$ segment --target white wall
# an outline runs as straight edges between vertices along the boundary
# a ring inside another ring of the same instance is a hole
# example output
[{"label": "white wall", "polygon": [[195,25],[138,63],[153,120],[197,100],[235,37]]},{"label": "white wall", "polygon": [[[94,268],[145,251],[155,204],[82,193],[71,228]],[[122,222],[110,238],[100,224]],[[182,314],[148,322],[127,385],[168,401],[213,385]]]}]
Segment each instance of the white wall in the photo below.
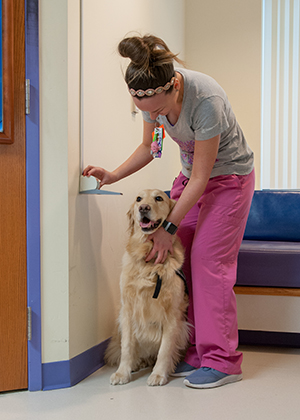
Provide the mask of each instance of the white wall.
[{"label": "white wall", "polygon": [[208,74],[215,78],[225,90],[228,96],[238,120],[245,134],[247,140],[255,155],[256,188],[260,188],[260,112],[261,106],[260,102],[261,92],[261,0],[228,0],[224,1],[216,0],[186,0],[186,13],[185,54],[188,67]]},{"label": "white wall", "polygon": [[[126,212],[136,193],[143,187],[170,188],[172,180],[179,170],[179,158],[176,144],[166,141],[162,161],[156,161],[139,173],[107,188],[123,192],[123,196],[93,196],[79,195],[80,151],[79,77],[80,15],[80,0],[40,0],[41,144],[41,213],[42,269],[42,363],[69,359],[110,337],[119,297],[118,282],[127,226]],[[84,156],[84,164],[96,164],[112,169],[123,161],[141,140],[142,119],[140,114],[133,120],[130,113],[130,99],[122,74],[126,62],[116,54],[117,44],[128,31],[150,32],[162,37],[172,49],[186,59],[188,67],[210,74],[225,88],[239,121],[256,156],[256,170],[259,178],[260,132],[260,0],[199,1],[195,0],[126,0],[84,0]]]},{"label": "white wall", "polygon": [[[177,146],[166,140],[163,160],[154,162],[138,174],[120,182],[111,188],[123,192],[123,196],[93,196],[79,195],[80,153],[79,77],[80,15],[80,0],[40,0],[40,51],[41,95],[41,178],[42,290],[42,363],[70,359],[111,336],[119,294],[118,286],[121,260],[127,228],[126,213],[132,200],[141,188],[150,187],[169,189],[173,180],[180,168]],[[142,119],[140,113],[133,121],[130,111],[130,98],[120,69],[125,63],[116,53],[117,44],[129,31],[150,32],[162,36],[172,49],[183,57],[184,39],[184,0],[178,0],[142,0],[115,1],[109,0],[84,0],[84,111],[84,164],[92,163],[112,169],[123,161],[141,141]]]},{"label": "white wall", "polygon": [[[215,78],[225,90],[228,96],[238,120],[245,134],[247,140],[255,155],[256,189],[260,188],[260,153],[261,82],[261,0],[228,0],[224,1],[216,0],[186,0],[185,54],[188,67],[208,74]],[[239,328],[243,329],[269,331],[300,332],[299,315],[299,299],[295,297],[237,295],[238,316]]]},{"label": "white wall", "polygon": [[68,112],[67,31],[67,23],[68,13],[66,0],[40,0],[40,106],[41,170],[41,273],[42,281],[41,285],[42,329],[42,361],[45,362],[69,359],[69,281],[69,255],[68,238],[69,234],[68,215]]},{"label": "white wall", "polygon": [[277,296],[241,295],[237,295],[237,304],[239,328],[243,330],[269,331],[274,332],[283,332],[300,333],[300,315],[299,296]]}]

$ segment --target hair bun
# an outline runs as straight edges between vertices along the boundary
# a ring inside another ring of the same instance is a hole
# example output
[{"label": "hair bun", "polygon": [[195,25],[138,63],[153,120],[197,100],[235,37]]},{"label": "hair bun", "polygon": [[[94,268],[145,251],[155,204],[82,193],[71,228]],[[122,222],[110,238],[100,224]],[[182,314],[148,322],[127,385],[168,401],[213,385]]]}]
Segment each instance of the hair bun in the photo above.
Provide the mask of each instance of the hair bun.
[{"label": "hair bun", "polygon": [[121,56],[125,58],[129,58],[135,65],[139,67],[143,67],[148,66],[150,59],[150,51],[147,43],[143,42],[143,39],[139,37],[133,37],[129,38],[126,38],[121,41],[118,47],[119,52]]},{"label": "hair bun", "polygon": [[139,89],[155,88],[160,86],[164,86],[175,75],[174,68],[174,60],[179,63],[183,63],[177,57],[177,55],[172,53],[166,44],[162,39],[152,35],[146,35],[142,37],[136,36],[124,38],[118,45],[118,50],[120,55],[125,58],[129,58],[131,62],[128,66],[125,75],[125,80],[128,86],[136,90]]}]

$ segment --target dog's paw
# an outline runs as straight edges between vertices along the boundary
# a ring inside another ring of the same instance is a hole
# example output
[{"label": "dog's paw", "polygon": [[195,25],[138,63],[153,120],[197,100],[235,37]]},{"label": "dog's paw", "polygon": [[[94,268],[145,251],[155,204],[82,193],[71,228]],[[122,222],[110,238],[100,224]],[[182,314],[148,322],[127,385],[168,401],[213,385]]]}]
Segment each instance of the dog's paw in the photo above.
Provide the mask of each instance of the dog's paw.
[{"label": "dog's paw", "polygon": [[110,380],[110,384],[113,385],[120,385],[127,384],[129,381],[130,383],[131,375],[129,374],[123,374],[118,371],[111,375]]},{"label": "dog's paw", "polygon": [[147,381],[147,385],[152,386],[160,386],[164,385],[168,382],[167,375],[160,375],[153,372],[149,377]]}]

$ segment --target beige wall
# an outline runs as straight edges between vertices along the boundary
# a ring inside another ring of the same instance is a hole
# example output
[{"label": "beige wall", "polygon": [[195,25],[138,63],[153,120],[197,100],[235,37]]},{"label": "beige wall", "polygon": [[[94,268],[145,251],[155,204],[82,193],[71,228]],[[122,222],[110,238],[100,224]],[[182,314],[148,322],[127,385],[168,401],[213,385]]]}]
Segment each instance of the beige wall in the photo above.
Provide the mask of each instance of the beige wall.
[{"label": "beige wall", "polygon": [[[151,166],[110,188],[123,192],[123,196],[93,196],[79,195],[80,153],[80,90],[80,30],[80,0],[40,0],[40,50],[41,98],[41,204],[42,280],[42,363],[70,359],[111,336],[119,295],[119,281],[120,267],[127,227],[126,214],[130,204],[140,189],[146,187],[169,188],[180,167],[177,146],[166,140],[163,160],[153,162]],[[84,0],[83,25],[84,84],[83,88],[84,112],[84,164],[96,164],[111,169],[122,162],[141,141],[142,118],[139,113],[134,120],[131,115],[131,104],[121,70],[125,63],[116,53],[117,43],[130,31],[151,32],[163,37],[173,50],[183,55],[184,41],[184,1],[134,0],[123,1],[101,0]]]},{"label": "beige wall", "polygon": [[[179,157],[176,145],[166,140],[162,161],[157,160],[138,174],[107,188],[123,192],[123,196],[91,196],[79,195],[80,153],[80,4],[79,0],[40,0],[40,70],[41,92],[41,227],[42,259],[42,363],[69,359],[110,337],[119,297],[118,284],[127,226],[126,212],[136,193],[143,187],[170,188],[172,180],[179,170]],[[164,38],[174,52],[178,52],[187,60],[188,67],[208,73],[217,79],[227,92],[239,120],[256,155],[256,166],[259,173],[260,99],[260,0],[230,1],[139,0],[116,1],[108,0],[84,0],[83,29],[83,82],[84,117],[83,121],[84,165],[91,163],[111,169],[123,161],[141,140],[142,119],[140,114],[132,119],[130,100],[122,75],[125,63],[116,53],[117,42],[129,31],[152,32]]]},{"label": "beige wall", "polygon": [[68,13],[66,0],[40,0],[40,106],[41,172],[41,297],[42,319],[42,362],[69,359],[69,354],[69,251],[68,242],[69,238],[68,215],[68,101],[67,42],[67,25]]},{"label": "beige wall", "polygon": [[255,154],[256,188],[260,185],[260,121],[261,67],[261,0],[228,0],[224,1],[216,0],[186,0],[185,53],[188,67],[208,74],[216,79],[225,90],[228,96],[238,120],[245,134],[247,141]]},{"label": "beige wall", "polygon": [[248,295],[237,295],[237,303],[239,328],[245,330],[300,333],[300,315],[299,296],[270,296]]}]

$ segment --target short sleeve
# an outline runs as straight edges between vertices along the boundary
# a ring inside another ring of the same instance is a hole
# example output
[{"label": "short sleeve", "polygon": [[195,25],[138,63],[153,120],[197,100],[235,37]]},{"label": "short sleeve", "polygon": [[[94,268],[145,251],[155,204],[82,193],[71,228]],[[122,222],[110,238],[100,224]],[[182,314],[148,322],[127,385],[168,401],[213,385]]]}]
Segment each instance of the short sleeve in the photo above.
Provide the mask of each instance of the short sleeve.
[{"label": "short sleeve", "polygon": [[195,140],[207,140],[216,136],[220,134],[229,128],[229,124],[226,115],[225,104],[222,98],[218,96],[212,96],[208,98],[203,99],[195,111],[192,123],[192,128],[195,134]]}]

